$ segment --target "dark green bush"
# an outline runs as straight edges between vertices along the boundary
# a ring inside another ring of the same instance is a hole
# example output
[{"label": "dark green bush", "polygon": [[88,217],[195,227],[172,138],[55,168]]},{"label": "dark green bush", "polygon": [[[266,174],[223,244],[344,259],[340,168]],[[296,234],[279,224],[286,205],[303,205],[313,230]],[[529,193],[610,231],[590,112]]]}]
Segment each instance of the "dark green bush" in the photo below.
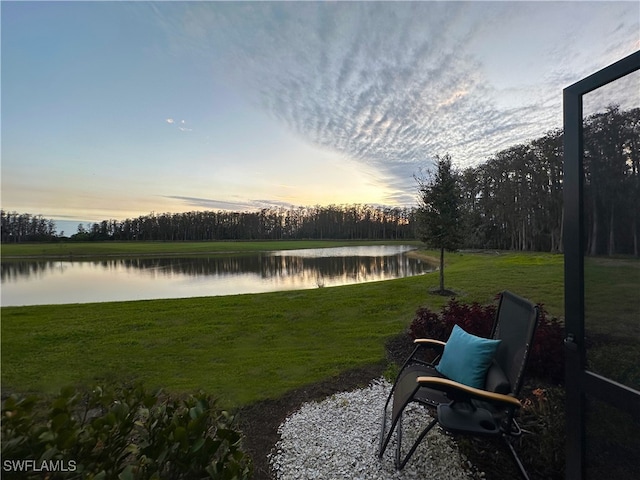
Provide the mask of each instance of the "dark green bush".
[{"label": "dark green bush", "polygon": [[47,398],[10,396],[2,402],[2,478],[103,479],[141,480],[146,479],[246,479],[251,477],[251,461],[241,448],[241,435],[235,428],[233,416],[217,408],[214,398],[203,393],[181,397],[164,395],[160,392],[149,393],[140,385],[132,387],[98,387],[88,393],[65,387],[55,398]]}]

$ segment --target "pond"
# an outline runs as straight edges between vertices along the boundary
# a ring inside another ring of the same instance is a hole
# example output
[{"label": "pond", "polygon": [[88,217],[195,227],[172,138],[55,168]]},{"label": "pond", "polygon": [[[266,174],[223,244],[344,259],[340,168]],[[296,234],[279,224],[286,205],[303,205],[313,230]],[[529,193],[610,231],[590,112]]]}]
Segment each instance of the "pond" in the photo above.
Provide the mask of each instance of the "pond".
[{"label": "pond", "polygon": [[434,266],[405,254],[416,247],[410,246],[386,245],[274,251],[249,254],[234,254],[182,257],[135,257],[72,261],[48,260],[3,262],[1,266],[1,305],[8,306],[97,302],[227,295],[328,287],[413,276],[433,271]]}]

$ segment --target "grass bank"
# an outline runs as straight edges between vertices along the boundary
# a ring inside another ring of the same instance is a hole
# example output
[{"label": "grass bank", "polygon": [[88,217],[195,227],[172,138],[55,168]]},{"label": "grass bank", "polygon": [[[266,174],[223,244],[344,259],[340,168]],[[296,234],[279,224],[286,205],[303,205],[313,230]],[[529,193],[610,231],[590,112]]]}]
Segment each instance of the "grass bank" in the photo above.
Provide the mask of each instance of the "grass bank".
[{"label": "grass bank", "polygon": [[416,241],[387,241],[311,240],[283,241],[226,241],[196,242],[126,241],[90,242],[72,242],[17,244],[2,244],[2,259],[43,257],[52,258],[85,257],[118,256],[165,255],[195,255],[237,253],[261,251],[336,247],[365,245],[410,244],[421,245]]},{"label": "grass bank", "polygon": [[[262,399],[278,397],[289,390],[333,376],[348,369],[385,361],[385,343],[387,339],[405,330],[420,304],[439,309],[448,299],[428,294],[438,283],[437,273],[422,276],[341,287],[250,295],[163,300],[2,308],[2,387],[4,391],[55,390],[64,384],[93,382],[97,379],[141,379],[149,386],[162,386],[171,391],[190,391],[200,389],[220,396],[224,404],[240,406]],[[563,315],[563,257],[557,254],[447,254],[446,286],[460,292],[461,301],[489,303],[498,291],[510,289],[536,302],[544,303],[552,314]]]}]

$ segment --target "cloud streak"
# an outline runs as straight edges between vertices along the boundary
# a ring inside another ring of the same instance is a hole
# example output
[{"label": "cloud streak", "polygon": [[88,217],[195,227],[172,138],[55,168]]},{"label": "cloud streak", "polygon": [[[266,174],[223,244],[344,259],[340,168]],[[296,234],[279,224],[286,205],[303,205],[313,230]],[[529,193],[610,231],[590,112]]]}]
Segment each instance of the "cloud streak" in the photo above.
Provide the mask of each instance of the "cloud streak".
[{"label": "cloud streak", "polygon": [[188,132],[193,131],[192,129],[187,127],[186,124],[187,123],[185,120],[181,120],[177,123],[176,120],[172,118],[168,118],[165,120],[167,124],[172,125],[177,127],[177,129],[184,132]]},{"label": "cloud streak", "polygon": [[[473,61],[460,54],[460,45],[466,41],[467,33],[457,29],[458,19],[463,16],[464,6],[431,4],[427,15],[420,14],[421,4],[408,5],[401,9],[394,5],[382,4],[374,10],[367,4],[340,5],[340,11],[322,14],[323,6],[313,6],[321,11],[299,12],[285,32],[281,33],[282,38],[297,38],[297,26],[301,23],[309,25],[311,33],[295,44],[289,55],[274,61],[259,64],[260,72],[247,78],[261,78],[260,84],[251,86],[259,92],[263,107],[301,136],[318,145],[339,151],[355,158],[375,163],[423,161],[442,149],[473,141],[464,135],[470,130],[460,128],[460,118],[473,114],[473,118],[494,116],[490,104],[482,100],[482,85]],[[287,48],[276,39],[266,50],[245,50],[246,62],[256,64],[254,56],[263,57]],[[487,121],[478,122],[477,136],[485,134]],[[472,92],[472,95],[457,95],[460,91]],[[262,45],[270,45],[266,37]]]},{"label": "cloud streak", "polygon": [[[459,3],[371,4],[356,3],[341,5],[298,5],[294,7],[265,6],[251,24],[250,16],[241,14],[247,24],[238,27],[238,17],[231,16],[226,20],[237,29],[231,31],[253,32],[250,38],[237,38],[232,47],[236,50],[237,65],[253,72],[242,76],[249,91],[257,92],[261,106],[299,135],[312,142],[358,159],[380,164],[391,162],[422,162],[438,153],[451,150],[460,161],[472,163],[485,156],[496,143],[487,139],[514,133],[521,125],[493,105],[491,87],[485,84],[480,63],[466,52],[466,47],[483,28],[482,21],[473,11],[475,7]],[[280,19],[277,31],[267,19]]]},{"label": "cloud streak", "polygon": [[[229,83],[241,89],[256,104],[307,142],[371,164],[398,180],[398,198],[405,197],[414,172],[437,154],[450,153],[458,166],[476,165],[502,149],[534,138],[561,124],[561,89],[581,77],[576,76],[575,64],[566,56],[576,49],[580,39],[575,32],[553,31],[553,10],[543,10],[540,4],[482,3],[481,5],[463,2],[195,4],[183,14],[179,25],[171,24],[187,37],[190,48],[200,48],[202,53],[212,59]],[[513,58],[515,71],[510,73],[508,64],[500,65],[506,78],[512,76],[525,79],[507,86],[492,83],[487,68],[490,58],[501,48],[530,55],[525,65],[522,58]],[[616,22],[615,28],[599,33],[610,39],[609,55],[618,55],[629,47],[629,33],[638,28],[638,21]],[[513,30],[522,24],[522,32],[511,32],[508,38],[514,45],[502,45],[496,32],[494,45],[481,40],[502,28]],[[526,30],[529,14],[548,19],[545,29]],[[605,66],[593,59],[581,62],[577,75]],[[562,12],[569,15],[581,8],[577,5],[564,6]],[[581,20],[587,27],[599,13]],[[551,45],[536,47],[536,44],[551,39]],[[563,49],[552,41],[567,40]]]},{"label": "cloud streak", "polygon": [[255,211],[263,208],[278,207],[290,208],[292,205],[288,203],[275,201],[271,200],[253,199],[233,201],[184,196],[163,196],[166,198],[180,201],[189,207],[202,208],[212,210],[235,211]]}]

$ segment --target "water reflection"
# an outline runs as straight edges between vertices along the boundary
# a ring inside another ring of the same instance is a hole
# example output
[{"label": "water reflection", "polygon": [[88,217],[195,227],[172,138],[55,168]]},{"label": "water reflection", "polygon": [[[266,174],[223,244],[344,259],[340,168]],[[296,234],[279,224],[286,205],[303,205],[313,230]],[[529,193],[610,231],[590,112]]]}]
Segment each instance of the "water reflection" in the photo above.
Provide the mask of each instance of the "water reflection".
[{"label": "water reflection", "polygon": [[378,246],[374,247],[351,247],[265,252],[255,254],[173,258],[117,258],[95,261],[26,261],[1,263],[2,306],[125,300],[224,295],[334,286],[419,275],[432,270],[430,265],[402,254],[413,248],[406,246]]}]

